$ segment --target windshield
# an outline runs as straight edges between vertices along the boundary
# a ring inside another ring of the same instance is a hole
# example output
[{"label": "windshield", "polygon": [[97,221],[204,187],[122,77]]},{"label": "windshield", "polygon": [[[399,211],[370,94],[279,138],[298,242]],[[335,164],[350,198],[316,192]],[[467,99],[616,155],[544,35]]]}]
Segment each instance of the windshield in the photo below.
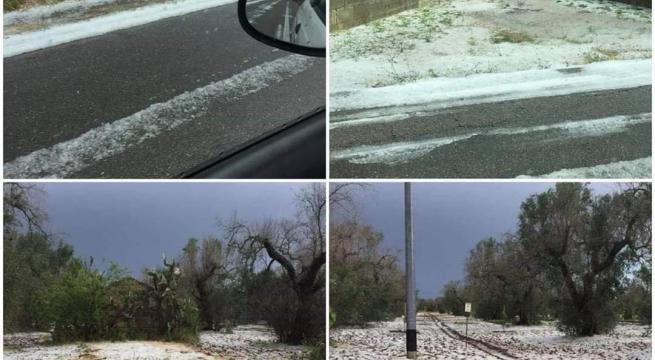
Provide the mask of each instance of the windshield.
[{"label": "windshield", "polygon": [[[236,2],[231,0],[132,1],[93,0],[84,2],[68,1],[52,5],[9,7],[5,1],[4,26],[4,169],[6,178],[70,177],[75,178],[159,178],[173,176],[281,126],[325,104],[325,62],[321,59],[292,54],[260,43],[246,34],[238,23]],[[269,15],[265,7],[259,15],[263,18]],[[247,5],[254,8],[262,4],[254,2]]]}]

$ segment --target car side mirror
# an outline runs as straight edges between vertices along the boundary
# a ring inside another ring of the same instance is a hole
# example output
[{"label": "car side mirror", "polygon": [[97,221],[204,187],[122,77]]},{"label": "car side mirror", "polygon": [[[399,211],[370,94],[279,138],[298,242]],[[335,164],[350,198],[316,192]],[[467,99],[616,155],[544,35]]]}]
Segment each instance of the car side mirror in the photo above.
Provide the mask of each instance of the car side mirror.
[{"label": "car side mirror", "polygon": [[325,8],[326,0],[238,0],[238,16],[240,24],[247,33],[259,41],[280,49],[309,56],[325,57],[326,32],[325,17]]}]

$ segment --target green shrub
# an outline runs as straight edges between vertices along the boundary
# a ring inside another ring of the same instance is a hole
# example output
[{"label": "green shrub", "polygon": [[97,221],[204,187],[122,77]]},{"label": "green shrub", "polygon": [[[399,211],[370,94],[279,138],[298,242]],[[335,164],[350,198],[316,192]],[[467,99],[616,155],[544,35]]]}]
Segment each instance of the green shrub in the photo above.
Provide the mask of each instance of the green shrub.
[{"label": "green shrub", "polygon": [[90,264],[88,265],[76,259],[65,269],[63,274],[48,288],[41,292],[40,296],[42,316],[52,327],[53,340],[57,342],[66,342],[82,340],[87,341],[99,339],[104,337],[108,328],[110,309],[110,301],[106,290],[107,282],[101,273],[92,269]]},{"label": "green shrub", "polygon": [[371,277],[367,269],[370,264],[364,262],[350,263],[331,267],[330,305],[334,313],[335,325],[364,325],[369,322],[388,320],[403,314],[403,292],[398,283],[391,278],[387,279]]},{"label": "green shrub", "polygon": [[180,286],[181,271],[176,261],[169,262],[164,258],[162,268],[147,271],[148,280],[145,284],[147,305],[145,310],[149,317],[150,327],[154,329],[155,335],[170,341],[176,340],[188,342],[196,342],[199,326],[199,316],[195,300],[183,292]]},{"label": "green shrub", "polygon": [[325,297],[323,291],[310,295],[301,300],[282,276],[273,280],[266,285],[267,295],[261,300],[262,318],[271,326],[281,342],[294,344],[321,339],[325,336]]},{"label": "green shrub", "polygon": [[533,42],[536,40],[532,36],[526,33],[522,32],[514,31],[506,29],[498,29],[493,32],[491,39],[492,43],[500,43],[505,42],[514,43]]},{"label": "green shrub", "polygon": [[4,273],[3,281],[4,285],[4,302],[3,311],[4,315],[3,328],[5,332],[24,331],[44,331],[49,329],[49,324],[40,316],[38,295],[52,284],[65,267],[72,257],[73,251],[70,246],[60,243],[53,243],[46,235],[36,233],[26,234],[6,233],[3,245]]},{"label": "green shrub", "polygon": [[312,344],[309,344],[310,348],[310,350],[307,355],[306,358],[309,360],[324,360],[325,358],[325,354],[326,348],[325,339],[324,337]]}]

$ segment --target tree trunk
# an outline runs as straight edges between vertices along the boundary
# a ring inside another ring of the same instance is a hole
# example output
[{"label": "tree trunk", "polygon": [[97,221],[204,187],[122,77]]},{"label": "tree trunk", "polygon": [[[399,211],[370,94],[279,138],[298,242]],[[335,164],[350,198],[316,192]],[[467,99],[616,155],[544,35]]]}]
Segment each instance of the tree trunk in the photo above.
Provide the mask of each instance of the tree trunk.
[{"label": "tree trunk", "polygon": [[199,309],[199,316],[201,323],[201,328],[204,330],[213,329],[213,317],[210,312],[209,295],[205,290],[203,286],[198,285],[197,287],[198,295],[196,300],[198,304]]},{"label": "tree trunk", "polygon": [[529,284],[527,289],[523,296],[523,300],[520,306],[519,315],[518,325],[532,325],[535,320],[532,316],[534,313],[533,309],[534,305],[534,288],[532,284]]},{"label": "tree trunk", "polygon": [[312,295],[306,291],[301,291],[298,295],[298,304],[294,318],[294,322],[288,339],[288,343],[298,345],[302,343],[305,338],[305,334],[311,322],[311,317]]},{"label": "tree trunk", "polygon": [[591,274],[585,274],[583,281],[583,288],[582,293],[577,291],[572,291],[572,288],[569,288],[569,294],[577,310],[580,321],[580,326],[578,326],[577,333],[578,336],[592,336],[598,334],[600,335],[597,312],[600,310],[591,304],[594,297],[595,277]]}]

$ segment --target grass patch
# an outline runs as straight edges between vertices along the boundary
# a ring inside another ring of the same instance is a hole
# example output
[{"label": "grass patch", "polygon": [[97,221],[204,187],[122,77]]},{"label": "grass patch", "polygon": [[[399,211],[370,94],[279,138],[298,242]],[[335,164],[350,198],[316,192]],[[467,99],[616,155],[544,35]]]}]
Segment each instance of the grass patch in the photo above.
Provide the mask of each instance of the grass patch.
[{"label": "grass patch", "polygon": [[532,43],[535,39],[527,33],[518,31],[514,31],[506,29],[496,29],[492,34],[491,39],[492,43],[501,43],[505,42],[512,43],[526,43],[524,42]]},{"label": "grass patch", "polygon": [[612,49],[598,48],[593,49],[602,55],[607,57],[611,59],[616,59],[620,54],[620,52]]},{"label": "grass patch", "polygon": [[6,353],[13,352],[17,351],[21,349],[19,346],[11,345],[4,345],[3,348],[3,353]]},{"label": "grass patch", "polygon": [[593,48],[592,51],[585,53],[583,57],[585,63],[591,63],[603,61],[615,60],[619,57],[620,53],[619,51],[610,49],[600,48]]},{"label": "grass patch", "polygon": [[603,61],[605,61],[605,59],[599,54],[595,52],[588,52],[583,55],[584,62],[588,64],[591,63]]},{"label": "grass patch", "polygon": [[424,42],[431,43],[439,36],[444,33],[444,29],[453,25],[454,19],[462,15],[458,12],[447,9],[447,3],[433,4],[387,17],[375,20],[357,28],[334,32],[330,33],[331,53],[333,59],[341,59],[345,58],[356,59],[363,57],[381,55],[396,58],[400,54],[412,49],[416,43]]},{"label": "grass patch", "polygon": [[64,0],[4,0],[3,4],[3,8],[5,12],[18,10],[40,5],[50,5],[58,3]]},{"label": "grass patch", "polygon": [[560,39],[566,42],[574,44],[588,44],[592,42],[594,40],[582,38],[573,38],[566,36],[562,37]]}]

